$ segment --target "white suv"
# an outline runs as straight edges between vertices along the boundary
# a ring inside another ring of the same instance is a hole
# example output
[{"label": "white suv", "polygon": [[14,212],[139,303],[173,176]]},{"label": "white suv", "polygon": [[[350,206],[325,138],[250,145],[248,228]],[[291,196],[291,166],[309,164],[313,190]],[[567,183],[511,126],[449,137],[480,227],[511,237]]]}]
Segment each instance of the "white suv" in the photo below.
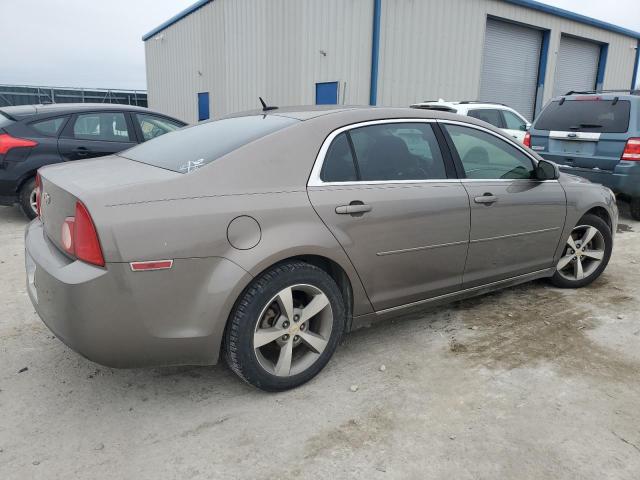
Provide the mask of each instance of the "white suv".
[{"label": "white suv", "polygon": [[430,109],[439,110],[470,116],[487,122],[503,130],[523,144],[525,136],[531,125],[520,113],[509,107],[501,104],[493,103],[484,103],[471,101],[449,102],[441,99],[437,101],[427,101],[411,105],[412,108]]}]

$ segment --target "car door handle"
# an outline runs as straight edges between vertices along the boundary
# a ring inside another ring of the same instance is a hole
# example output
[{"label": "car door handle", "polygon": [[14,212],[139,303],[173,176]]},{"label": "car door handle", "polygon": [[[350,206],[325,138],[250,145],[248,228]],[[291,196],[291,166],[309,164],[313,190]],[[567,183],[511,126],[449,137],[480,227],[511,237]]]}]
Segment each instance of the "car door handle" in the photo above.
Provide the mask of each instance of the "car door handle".
[{"label": "car door handle", "polygon": [[498,199],[498,197],[490,193],[485,193],[484,195],[480,196],[474,198],[474,202],[480,204],[484,204],[489,205],[495,203]]},{"label": "car door handle", "polygon": [[88,148],[84,147],[79,147],[75,149],[74,148],[74,153],[75,153],[79,156],[85,156],[89,155],[90,151]]},{"label": "car door handle", "polygon": [[372,211],[372,206],[367,204],[359,203],[352,202],[351,204],[347,205],[337,206],[335,209],[336,214],[360,214]]}]

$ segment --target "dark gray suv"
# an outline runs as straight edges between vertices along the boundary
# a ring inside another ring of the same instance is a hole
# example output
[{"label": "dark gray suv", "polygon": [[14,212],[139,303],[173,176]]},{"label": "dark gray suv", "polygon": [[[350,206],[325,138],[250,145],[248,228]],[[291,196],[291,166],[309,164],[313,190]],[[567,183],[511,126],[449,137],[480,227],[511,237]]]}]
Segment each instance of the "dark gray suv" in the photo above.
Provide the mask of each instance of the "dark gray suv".
[{"label": "dark gray suv", "polygon": [[611,188],[619,198],[630,202],[633,219],[640,220],[640,91],[617,90],[610,91],[570,92],[563,96],[555,98],[549,103],[535,121],[524,143],[544,158],[558,164],[562,171],[583,177]]}]

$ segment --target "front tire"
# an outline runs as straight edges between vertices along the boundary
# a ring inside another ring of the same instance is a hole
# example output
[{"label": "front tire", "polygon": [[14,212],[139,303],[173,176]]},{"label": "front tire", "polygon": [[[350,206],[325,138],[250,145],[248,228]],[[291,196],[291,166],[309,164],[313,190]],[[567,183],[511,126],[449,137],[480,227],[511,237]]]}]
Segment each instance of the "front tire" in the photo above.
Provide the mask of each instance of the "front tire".
[{"label": "front tire", "polygon": [[580,288],[588,285],[598,278],[607,266],[612,252],[613,240],[610,226],[601,218],[590,213],[581,218],[567,240],[561,257],[557,265],[556,270],[551,280],[554,285],[561,288]]},{"label": "front tire", "polygon": [[36,189],[36,185],[35,178],[31,178],[24,183],[19,192],[19,204],[22,211],[25,216],[31,220],[37,217],[36,197],[35,193]]},{"label": "front tire", "polygon": [[276,265],[259,276],[247,287],[238,300],[232,312],[225,332],[224,349],[226,360],[232,370],[243,380],[265,391],[282,391],[296,387],[310,380],[321,371],[333,354],[344,331],[346,314],[343,297],[334,280],[322,269],[300,261],[293,261]]}]

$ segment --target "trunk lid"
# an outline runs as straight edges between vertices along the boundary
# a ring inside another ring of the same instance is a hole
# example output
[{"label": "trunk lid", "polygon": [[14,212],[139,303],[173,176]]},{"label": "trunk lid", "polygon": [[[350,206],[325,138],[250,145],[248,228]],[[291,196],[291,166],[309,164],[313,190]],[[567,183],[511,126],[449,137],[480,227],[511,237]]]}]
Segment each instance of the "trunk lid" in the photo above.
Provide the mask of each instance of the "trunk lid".
[{"label": "trunk lid", "polygon": [[[97,159],[52,165],[39,170],[41,181],[41,218],[45,233],[51,242],[64,252],[61,241],[62,227],[66,218],[74,216],[77,201],[84,203],[93,219],[100,238],[105,233],[105,227],[100,221],[104,207],[117,202],[134,202],[149,198],[148,194],[151,187],[180,176],[180,174],[147,165],[115,156]],[[144,198],[143,193],[147,194]]]}]

